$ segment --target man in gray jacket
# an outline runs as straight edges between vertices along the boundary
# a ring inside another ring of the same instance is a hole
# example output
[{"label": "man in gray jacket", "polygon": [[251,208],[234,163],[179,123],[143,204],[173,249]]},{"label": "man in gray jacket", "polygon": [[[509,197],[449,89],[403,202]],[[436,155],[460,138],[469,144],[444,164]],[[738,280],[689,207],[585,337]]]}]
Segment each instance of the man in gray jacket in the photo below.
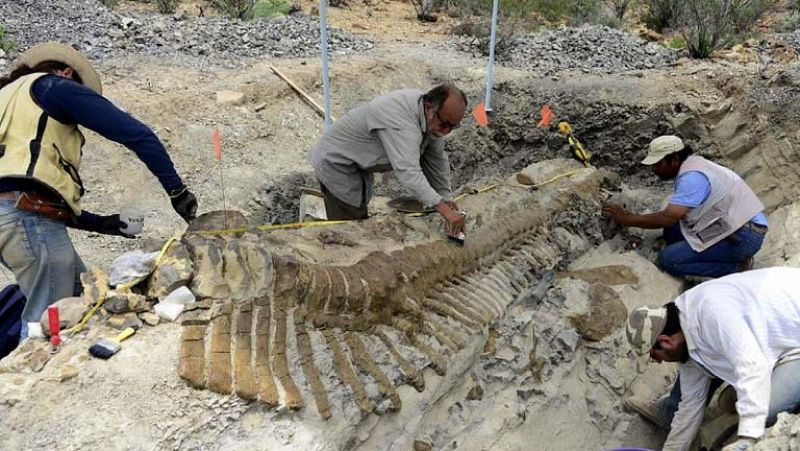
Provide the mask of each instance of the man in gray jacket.
[{"label": "man in gray jacket", "polygon": [[335,122],[309,151],[309,160],[321,185],[328,219],[335,220],[363,219],[368,217],[367,205],[372,195],[373,176],[375,172],[393,171],[402,185],[412,193],[425,208],[432,207],[445,218],[449,234],[456,235],[463,230],[465,220],[452,200],[449,163],[441,138],[458,127],[465,113],[467,102],[465,94],[453,85],[439,85],[426,93],[412,88],[390,92],[357,107]]},{"label": "man in gray jacket", "polygon": [[674,193],[665,209],[659,212],[647,214],[631,214],[619,205],[606,205],[602,212],[620,225],[650,229],[664,228],[664,237],[668,245],[659,255],[659,264],[666,272],[679,276],[719,277],[751,268],[753,255],[761,248],[768,225],[763,205],[754,192],[739,175],[729,169],[692,154],[692,149],[676,136],[669,135],[656,138],[650,144],[650,151],[642,163],[651,166],[654,173],[664,180],[676,179]]}]

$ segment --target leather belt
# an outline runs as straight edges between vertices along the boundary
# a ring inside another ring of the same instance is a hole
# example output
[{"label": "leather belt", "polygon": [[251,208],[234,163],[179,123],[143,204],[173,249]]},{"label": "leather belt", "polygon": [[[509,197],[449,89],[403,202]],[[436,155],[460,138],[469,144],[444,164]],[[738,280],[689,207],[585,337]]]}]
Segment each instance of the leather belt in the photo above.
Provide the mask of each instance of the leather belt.
[{"label": "leather belt", "polygon": [[45,196],[34,191],[28,192],[9,191],[0,193],[0,199],[16,200],[15,207],[19,210],[29,211],[52,219],[68,221],[73,217],[73,212],[61,199],[53,201],[51,197]]},{"label": "leather belt", "polygon": [[753,223],[752,221],[751,221],[742,226],[742,229],[748,229],[760,234],[764,235],[768,232],[768,227],[763,225]]}]

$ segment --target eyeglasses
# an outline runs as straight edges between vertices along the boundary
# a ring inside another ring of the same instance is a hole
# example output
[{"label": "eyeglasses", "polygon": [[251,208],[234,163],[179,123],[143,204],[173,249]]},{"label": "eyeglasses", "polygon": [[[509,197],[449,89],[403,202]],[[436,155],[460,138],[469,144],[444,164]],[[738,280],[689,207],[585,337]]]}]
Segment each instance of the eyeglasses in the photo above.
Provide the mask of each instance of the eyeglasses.
[{"label": "eyeglasses", "polygon": [[440,114],[438,110],[435,113],[437,119],[440,123],[442,128],[453,130],[459,128],[461,124],[453,124],[443,119]]}]

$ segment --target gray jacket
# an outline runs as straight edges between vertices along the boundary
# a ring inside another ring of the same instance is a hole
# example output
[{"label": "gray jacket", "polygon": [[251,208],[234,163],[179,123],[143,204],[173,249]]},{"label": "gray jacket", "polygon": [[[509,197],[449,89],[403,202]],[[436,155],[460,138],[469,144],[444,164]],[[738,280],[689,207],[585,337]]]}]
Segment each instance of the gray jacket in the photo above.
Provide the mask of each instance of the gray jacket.
[{"label": "gray jacket", "polygon": [[729,169],[698,156],[688,156],[680,167],[678,176],[690,171],[698,171],[703,173],[709,180],[711,188],[708,198],[699,206],[690,210],[680,221],[680,228],[687,241],[693,250],[697,252],[702,252],[732,234],[759,213],[764,210],[764,206],[753,191],[739,175]]},{"label": "gray jacket", "polygon": [[334,123],[310,150],[308,157],[318,179],[334,196],[350,205],[360,206],[364,200],[368,202],[372,195],[373,173],[393,171],[402,185],[412,193],[424,206],[429,207],[452,198],[450,179],[449,160],[443,149],[443,141],[428,135],[422,100],[423,91],[404,89],[385,94],[355,108]]}]

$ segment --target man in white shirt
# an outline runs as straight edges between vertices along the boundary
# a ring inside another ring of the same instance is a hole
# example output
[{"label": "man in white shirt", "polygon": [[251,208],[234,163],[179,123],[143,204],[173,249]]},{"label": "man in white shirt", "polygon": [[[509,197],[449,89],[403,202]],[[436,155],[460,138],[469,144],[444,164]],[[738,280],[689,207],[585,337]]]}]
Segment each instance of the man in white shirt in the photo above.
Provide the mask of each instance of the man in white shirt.
[{"label": "man in white shirt", "polygon": [[800,291],[797,286],[800,275],[800,268],[775,267],[730,275],[701,284],[683,293],[673,302],[661,307],[640,307],[630,313],[627,327],[628,339],[634,349],[641,354],[648,353],[655,362],[678,362],[680,371],[679,390],[673,390],[680,400],[663,450],[688,450],[701,424],[711,383],[715,377],[729,383],[737,393],[736,410],[739,416],[738,439],[722,451],[744,451],[752,449],[757,439],[763,435],[765,428],[775,422],[778,412],[795,411],[800,405],[800,360],[791,359],[800,351]]}]

